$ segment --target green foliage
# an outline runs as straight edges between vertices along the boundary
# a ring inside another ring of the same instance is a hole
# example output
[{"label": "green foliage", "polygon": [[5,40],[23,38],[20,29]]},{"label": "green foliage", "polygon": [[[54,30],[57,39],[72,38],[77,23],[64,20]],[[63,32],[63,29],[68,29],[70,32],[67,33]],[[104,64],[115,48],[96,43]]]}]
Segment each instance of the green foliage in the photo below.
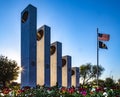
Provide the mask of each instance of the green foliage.
[{"label": "green foliage", "polygon": [[105,86],[109,88],[114,87],[115,86],[115,82],[114,81],[112,78],[106,78],[105,81]]},{"label": "green foliage", "polygon": [[[100,79],[98,79],[98,85],[102,87],[106,86],[105,85],[105,84],[104,80]],[[90,82],[93,86],[97,85],[97,80],[96,79]]]},{"label": "green foliage", "polygon": [[6,86],[7,83],[10,83],[10,81],[15,80],[17,79],[19,72],[19,68],[16,62],[16,61],[8,59],[7,57],[1,55],[0,58],[0,82],[4,85],[2,86]]},{"label": "green foliage", "polygon": [[118,79],[118,83],[120,86],[120,79]]},{"label": "green foliage", "polygon": [[[83,85],[87,84],[90,79],[95,79],[97,76],[97,66],[95,65],[90,64],[92,63],[86,63],[88,64],[84,64],[80,66],[80,78],[83,79]],[[104,71],[104,68],[103,67],[99,65],[98,68],[98,77],[100,77],[101,76],[103,71]]]},{"label": "green foliage", "polygon": [[[105,69],[100,65],[98,67],[98,77],[100,77]],[[97,65],[93,65],[92,68],[93,73],[94,77],[97,77]]]},{"label": "green foliage", "polygon": [[16,82],[13,82],[9,84],[9,87],[14,90],[16,90],[20,89],[20,84]]}]

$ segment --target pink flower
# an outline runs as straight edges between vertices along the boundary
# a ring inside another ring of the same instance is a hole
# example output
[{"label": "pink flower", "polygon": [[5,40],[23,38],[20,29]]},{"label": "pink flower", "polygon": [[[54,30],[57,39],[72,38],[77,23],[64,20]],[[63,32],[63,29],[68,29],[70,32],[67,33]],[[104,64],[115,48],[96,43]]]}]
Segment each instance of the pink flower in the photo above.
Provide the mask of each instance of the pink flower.
[{"label": "pink flower", "polygon": [[81,94],[84,96],[88,95],[87,94],[87,92],[85,91],[81,91]]}]

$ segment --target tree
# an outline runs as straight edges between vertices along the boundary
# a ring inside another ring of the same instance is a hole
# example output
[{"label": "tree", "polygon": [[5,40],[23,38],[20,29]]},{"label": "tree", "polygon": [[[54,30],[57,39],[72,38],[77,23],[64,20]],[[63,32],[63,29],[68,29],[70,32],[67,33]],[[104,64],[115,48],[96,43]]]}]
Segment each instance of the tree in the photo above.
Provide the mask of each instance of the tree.
[{"label": "tree", "polygon": [[[86,63],[88,64],[84,64],[80,66],[80,77],[83,81],[83,85],[87,84],[89,80],[94,79],[97,77],[97,66],[95,65],[90,64],[92,63]],[[104,68],[103,67],[99,65],[98,68],[98,76],[99,78],[104,70]]]},{"label": "tree", "polygon": [[10,83],[10,81],[16,80],[18,76],[19,72],[19,67],[16,62],[16,61],[8,59],[7,57],[1,55],[0,58],[0,82],[4,85],[2,86],[6,86],[7,83]]},{"label": "tree", "polygon": [[[98,67],[98,79],[100,77],[105,69],[100,65]],[[93,70],[93,74],[96,79],[97,75],[97,65],[93,65],[92,70]]]},{"label": "tree", "polygon": [[[81,65],[80,68],[80,78],[84,79],[83,80],[83,86],[87,81],[88,80],[91,78],[91,72],[92,74],[91,70],[91,66],[93,66],[89,63],[88,63],[84,65]],[[89,79],[88,77],[89,75]]]},{"label": "tree", "polygon": [[120,86],[120,79],[118,79],[118,83]]},{"label": "tree", "polygon": [[109,77],[105,79],[105,86],[109,88],[113,87],[114,85],[115,87],[115,83],[113,79]]},{"label": "tree", "polygon": [[[100,79],[98,79],[98,82],[99,86],[104,87],[105,85],[104,80]],[[96,85],[97,84],[97,80],[95,79],[92,81],[91,82],[92,85]]]}]

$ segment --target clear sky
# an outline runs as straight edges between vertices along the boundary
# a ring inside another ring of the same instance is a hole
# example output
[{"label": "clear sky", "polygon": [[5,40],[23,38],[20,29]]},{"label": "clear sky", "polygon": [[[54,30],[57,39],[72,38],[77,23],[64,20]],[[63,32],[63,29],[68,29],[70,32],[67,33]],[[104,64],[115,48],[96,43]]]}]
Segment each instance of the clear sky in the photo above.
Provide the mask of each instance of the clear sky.
[{"label": "clear sky", "polygon": [[62,45],[63,55],[71,55],[72,57],[72,66],[78,66],[78,67],[83,64],[89,63],[96,64],[96,37],[96,29],[98,26],[100,34],[101,33],[105,33],[110,34],[110,40],[109,42],[105,42],[108,47],[108,50],[102,49],[100,49],[99,54],[99,58],[100,64],[106,69],[101,77],[101,78],[112,77],[113,75],[113,79],[117,80],[120,76],[120,0],[0,0],[0,54],[7,56],[13,60],[16,60],[20,66],[20,35],[21,35],[20,24],[21,11],[29,4],[31,4],[37,7],[37,28],[38,28],[45,24],[51,27],[51,42],[58,41],[62,42]]}]

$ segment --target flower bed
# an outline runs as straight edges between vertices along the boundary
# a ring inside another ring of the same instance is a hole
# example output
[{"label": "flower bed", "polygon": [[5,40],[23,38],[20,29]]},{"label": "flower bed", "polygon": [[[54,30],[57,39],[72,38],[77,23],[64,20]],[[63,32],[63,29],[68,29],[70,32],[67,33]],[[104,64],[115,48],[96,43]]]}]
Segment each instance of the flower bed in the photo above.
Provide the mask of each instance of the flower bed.
[{"label": "flower bed", "polygon": [[75,88],[73,87],[69,88],[61,87],[57,87],[57,86],[49,88],[50,87],[40,87],[40,86],[35,88],[25,87],[21,89],[18,89],[4,88],[0,91],[0,97],[120,97],[120,87],[114,87],[110,89],[106,88],[98,87],[100,88]]}]

